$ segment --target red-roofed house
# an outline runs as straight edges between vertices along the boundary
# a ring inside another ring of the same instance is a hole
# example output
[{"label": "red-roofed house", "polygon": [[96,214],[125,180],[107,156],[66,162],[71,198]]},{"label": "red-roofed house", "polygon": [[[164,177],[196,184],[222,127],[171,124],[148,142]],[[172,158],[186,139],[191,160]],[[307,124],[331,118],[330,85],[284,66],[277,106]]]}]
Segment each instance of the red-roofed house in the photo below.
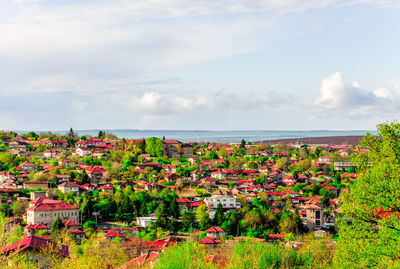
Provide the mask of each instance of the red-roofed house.
[{"label": "red-roofed house", "polygon": [[77,184],[72,182],[66,182],[59,185],[58,184],[58,189],[62,192],[64,193],[71,192],[79,193],[79,187],[81,187]]},{"label": "red-roofed house", "polygon": [[219,227],[212,227],[206,230],[207,234],[207,237],[214,237],[218,238],[221,237],[225,237],[226,235],[226,231],[223,229]]},{"label": "red-roofed house", "polygon": [[40,197],[30,202],[31,206],[27,210],[27,224],[44,224],[50,227],[52,226],[57,217],[60,217],[62,221],[73,221],[77,223],[79,222],[79,208],[73,205],[66,203],[62,201],[54,200],[44,197]]},{"label": "red-roofed house", "polygon": [[[26,258],[31,262],[35,264],[42,262],[47,261],[46,264],[41,264],[41,268],[51,268],[52,264],[52,260],[45,257],[49,255],[46,252],[50,251],[60,257],[67,258],[71,258],[69,248],[69,246],[63,245],[58,248],[57,244],[49,240],[40,237],[34,236],[30,236],[21,240],[9,245],[2,248],[1,253],[5,255],[15,255],[21,253],[27,253]],[[43,250],[47,250],[44,253]]]},{"label": "red-roofed house", "polygon": [[223,242],[219,239],[214,237],[206,237],[202,239],[198,242],[201,244],[203,244],[207,245],[212,246],[222,243]]},{"label": "red-roofed house", "polygon": [[150,266],[151,269],[153,266],[153,265],[158,258],[159,256],[159,252],[149,252],[139,257],[134,259],[118,268],[119,269],[134,269],[142,266],[145,265],[145,264]]}]

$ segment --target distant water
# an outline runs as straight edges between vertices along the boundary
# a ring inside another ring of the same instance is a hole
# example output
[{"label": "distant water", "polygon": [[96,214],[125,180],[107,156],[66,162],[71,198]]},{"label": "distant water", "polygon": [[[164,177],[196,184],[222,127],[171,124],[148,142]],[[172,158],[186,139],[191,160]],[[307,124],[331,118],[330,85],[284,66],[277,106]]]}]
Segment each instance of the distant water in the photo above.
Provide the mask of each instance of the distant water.
[{"label": "distant water", "polygon": [[[164,135],[166,139],[176,139],[183,142],[239,142],[243,139],[247,141],[274,140],[280,139],[295,138],[320,137],[327,136],[345,136],[364,135],[368,132],[376,135],[376,131],[357,130],[351,131],[334,131],[324,130],[302,131],[263,130],[229,131],[183,130],[144,130],[117,129],[113,130],[104,130],[110,132],[120,138],[135,139],[154,137],[162,138]],[[76,132],[80,135],[88,135],[97,136],[99,130],[77,130]],[[58,132],[60,133],[67,133],[66,132]]]}]

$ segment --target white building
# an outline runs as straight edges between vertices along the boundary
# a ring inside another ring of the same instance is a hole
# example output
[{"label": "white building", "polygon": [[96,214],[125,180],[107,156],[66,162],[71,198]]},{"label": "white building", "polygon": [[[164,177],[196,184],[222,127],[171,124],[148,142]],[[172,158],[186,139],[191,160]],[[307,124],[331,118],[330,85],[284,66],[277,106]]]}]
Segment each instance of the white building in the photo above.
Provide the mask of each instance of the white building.
[{"label": "white building", "polygon": [[212,219],[217,209],[219,204],[221,203],[222,207],[223,207],[224,211],[236,211],[236,210],[241,208],[241,204],[239,199],[234,196],[230,195],[213,195],[213,196],[205,198],[204,201],[207,206],[208,206],[209,210],[209,214]]},{"label": "white building", "polygon": [[78,147],[75,151],[75,154],[78,156],[82,157],[86,157],[91,155],[91,153],[90,149],[82,147]]},{"label": "white building", "polygon": [[151,215],[143,217],[138,217],[137,220],[137,226],[146,227],[150,226],[151,223],[156,221],[157,218],[156,217],[154,214]]}]

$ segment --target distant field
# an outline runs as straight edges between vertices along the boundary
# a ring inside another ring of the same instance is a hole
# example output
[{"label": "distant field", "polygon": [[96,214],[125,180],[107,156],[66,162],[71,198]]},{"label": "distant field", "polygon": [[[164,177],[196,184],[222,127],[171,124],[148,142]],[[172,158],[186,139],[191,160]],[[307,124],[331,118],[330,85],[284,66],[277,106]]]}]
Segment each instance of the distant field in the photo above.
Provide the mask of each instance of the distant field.
[{"label": "distant field", "polygon": [[298,141],[303,143],[306,144],[325,144],[329,145],[333,144],[340,145],[351,145],[355,146],[359,144],[359,141],[365,136],[361,136],[359,135],[357,136],[330,136],[318,137],[300,138],[302,139],[295,138],[285,139],[269,140],[265,140],[258,142],[253,143],[256,144],[260,144],[258,143],[265,144],[263,143],[274,144],[282,143],[285,144],[294,144]]}]

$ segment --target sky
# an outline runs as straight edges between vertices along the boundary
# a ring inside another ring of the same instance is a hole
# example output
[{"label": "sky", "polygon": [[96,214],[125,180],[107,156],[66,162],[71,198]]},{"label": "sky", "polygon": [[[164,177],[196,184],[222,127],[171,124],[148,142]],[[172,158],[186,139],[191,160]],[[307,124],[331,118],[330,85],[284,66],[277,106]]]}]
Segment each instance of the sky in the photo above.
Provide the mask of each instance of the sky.
[{"label": "sky", "polygon": [[371,130],[379,123],[400,119],[400,38],[398,27],[400,23],[400,2],[395,0],[122,0],[0,0],[0,130],[30,130],[105,129],[237,130]]}]

